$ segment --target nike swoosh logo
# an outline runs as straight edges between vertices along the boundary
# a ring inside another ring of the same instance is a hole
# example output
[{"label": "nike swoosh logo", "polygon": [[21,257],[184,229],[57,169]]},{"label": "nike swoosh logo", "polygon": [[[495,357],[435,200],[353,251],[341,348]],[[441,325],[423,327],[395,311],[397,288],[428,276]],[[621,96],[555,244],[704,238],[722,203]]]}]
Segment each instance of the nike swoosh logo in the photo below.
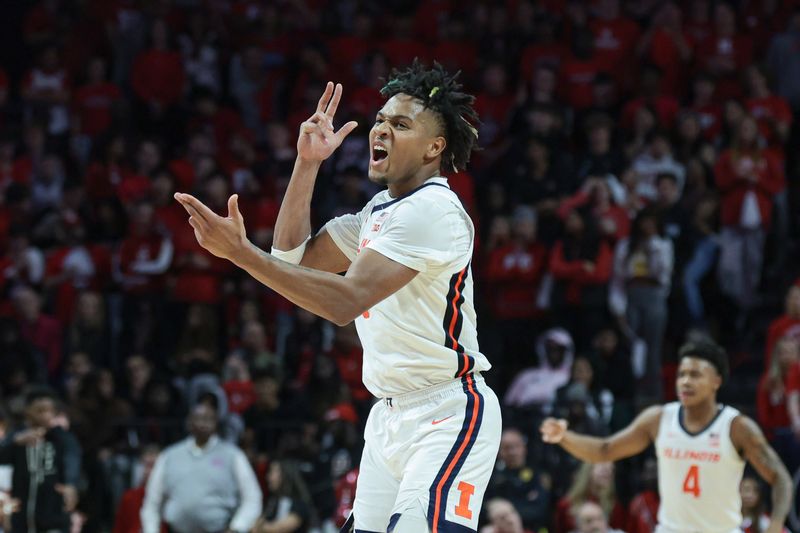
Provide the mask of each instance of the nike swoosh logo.
[{"label": "nike swoosh logo", "polygon": [[439,420],[434,420],[432,421],[432,425],[436,425],[445,421],[453,417],[455,415],[451,415],[447,417]]}]

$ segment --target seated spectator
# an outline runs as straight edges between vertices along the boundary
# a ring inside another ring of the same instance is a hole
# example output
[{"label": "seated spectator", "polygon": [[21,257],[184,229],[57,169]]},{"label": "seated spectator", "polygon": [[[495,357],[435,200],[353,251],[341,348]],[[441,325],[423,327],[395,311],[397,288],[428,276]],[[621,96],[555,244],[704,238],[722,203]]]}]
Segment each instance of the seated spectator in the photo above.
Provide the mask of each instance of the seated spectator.
[{"label": "seated spectator", "polygon": [[612,527],[620,528],[625,526],[627,519],[625,509],[617,499],[614,478],[614,465],[610,463],[601,463],[595,464],[583,463],[576,473],[572,484],[567,494],[558,501],[555,511],[554,526],[554,533],[568,533],[575,530],[577,524],[576,519],[583,504],[589,502],[599,504],[601,516],[605,522],[605,516],[610,516],[610,523]]},{"label": "seated spectator", "polygon": [[12,296],[17,316],[17,320],[22,338],[40,352],[46,363],[47,375],[50,380],[55,380],[61,370],[62,357],[61,336],[61,326],[55,318],[42,312],[42,300],[40,295],[30,287],[20,286],[13,292]]},{"label": "seated spectator", "polygon": [[605,512],[601,506],[593,502],[585,502],[578,507],[575,512],[576,516],[575,519],[577,526],[572,533],[623,533],[622,530],[610,528],[608,522]]},{"label": "seated spectator", "polygon": [[531,407],[540,409],[545,412],[549,412],[558,387],[564,384],[569,380],[570,370],[574,356],[574,344],[572,338],[568,332],[561,328],[554,328],[544,332],[537,338],[536,353],[538,360],[537,366],[526,369],[519,373],[508,388],[504,400],[505,404],[512,407],[527,408]]},{"label": "seated spectator", "polygon": [[721,154],[715,166],[716,183],[722,195],[721,204],[722,231],[720,235],[721,245],[718,274],[722,291],[733,300],[743,314],[748,312],[757,304],[758,290],[764,258],[765,239],[770,226],[775,195],[786,187],[784,172],[775,154],[759,146],[757,124],[751,116],[745,116],[737,128],[732,147]]},{"label": "seated spectator", "polygon": [[[745,475],[740,484],[740,492],[742,504],[742,511],[743,521],[741,526],[745,533],[759,533],[768,531],[770,526],[770,516],[768,513],[767,503],[763,496],[762,487],[759,479],[750,475]],[[788,533],[788,529],[782,528],[783,533]]]},{"label": "seated spectator", "polygon": [[657,460],[653,457],[648,457],[643,462],[639,476],[639,491],[630,502],[628,508],[628,521],[625,533],[654,533],[657,525],[658,510],[660,505],[660,499],[658,491],[658,477]]},{"label": "seated spectator", "polygon": [[223,442],[216,435],[217,413],[206,404],[198,404],[187,419],[190,437],[166,449],[156,461],[146,486],[144,503],[140,513],[143,533],[158,533],[162,519],[171,530],[180,533],[193,533],[199,530],[224,531],[250,531],[262,510],[262,493],[251,467],[242,451],[234,445]]},{"label": "seated spectator", "polygon": [[551,299],[551,306],[559,323],[567,325],[567,329],[578,339],[584,341],[594,335],[603,319],[606,309],[607,285],[612,272],[612,252],[608,244],[600,238],[593,222],[584,214],[574,210],[567,217],[564,224],[564,236],[556,242],[551,252],[549,268],[554,280],[554,284]]},{"label": "seated spectator", "polygon": [[610,430],[614,431],[627,425],[633,418],[633,402],[635,390],[635,382],[631,365],[630,351],[622,344],[618,330],[609,323],[599,330],[592,340],[591,348],[588,355],[594,375],[593,383],[597,387],[608,390],[613,395],[614,405],[609,424]]},{"label": "seated spectator", "polygon": [[494,498],[486,502],[486,513],[489,520],[489,524],[481,529],[479,533],[532,533],[532,531],[524,528],[520,515],[511,502],[501,498]]},{"label": "seated spectator", "polygon": [[308,531],[310,520],[313,515],[313,505],[308,489],[299,472],[296,464],[290,461],[282,460],[271,462],[267,477],[268,497],[264,506],[263,514],[256,522],[252,529],[252,533],[304,533]]},{"label": "seated spectator", "polygon": [[704,301],[701,291],[701,283],[715,267],[719,246],[717,237],[718,205],[717,197],[711,195],[706,195],[699,200],[694,209],[691,220],[681,246],[684,251],[682,289],[688,316],[689,327],[704,330],[707,326],[707,320]]},{"label": "seated spectator", "polygon": [[686,180],[686,174],[685,167],[675,159],[672,153],[672,148],[667,131],[655,130],[646,139],[647,146],[644,152],[633,159],[631,166],[637,177],[636,194],[648,203],[657,199],[657,177],[661,174],[668,173],[674,175],[678,185],[679,191],[683,190]]},{"label": "seated spectator", "polygon": [[644,341],[647,350],[645,363],[634,368],[640,383],[639,391],[643,396],[661,398],[661,349],[667,322],[667,300],[670,292],[674,258],[673,243],[664,236],[664,229],[658,213],[650,208],[640,212],[634,221],[630,238],[620,241],[615,249],[614,270],[609,296],[609,305],[612,312],[625,325],[631,335]]},{"label": "seated spectator", "polygon": [[571,378],[569,382],[558,389],[556,393],[556,411],[563,412],[566,418],[570,410],[570,403],[580,400],[586,417],[606,429],[611,421],[614,407],[614,396],[609,390],[602,387],[594,378],[594,371],[590,362],[586,357],[577,357],[573,363],[571,373]]},{"label": "seated spectator", "polygon": [[[129,489],[123,494],[118,506],[114,523],[112,533],[142,533],[141,524],[140,513],[145,497],[145,489],[154,465],[159,455],[159,447],[150,445],[143,448],[139,457],[142,467],[142,478],[139,484],[134,488]],[[162,524],[161,529],[161,533],[167,533],[166,527]]]},{"label": "seated spectator", "polygon": [[485,497],[486,501],[497,498],[505,499],[516,509],[526,529],[537,532],[548,526],[550,519],[551,492],[551,477],[543,468],[530,466],[528,460],[528,451],[526,439],[520,431],[514,428],[507,428],[502,433],[498,458]]},{"label": "seated spectator", "polygon": [[771,356],[778,340],[785,337],[789,337],[800,342],[800,279],[798,279],[787,289],[784,301],[784,314],[772,321],[768,328],[764,352],[764,368],[769,370],[770,366]]}]

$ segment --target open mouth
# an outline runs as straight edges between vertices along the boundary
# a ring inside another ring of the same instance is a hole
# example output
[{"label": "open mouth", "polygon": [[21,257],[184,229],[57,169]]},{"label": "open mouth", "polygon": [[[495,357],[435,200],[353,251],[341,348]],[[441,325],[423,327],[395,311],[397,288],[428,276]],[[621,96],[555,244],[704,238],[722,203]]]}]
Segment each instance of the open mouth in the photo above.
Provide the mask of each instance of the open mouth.
[{"label": "open mouth", "polygon": [[376,164],[384,161],[388,156],[388,151],[385,146],[375,143],[372,148],[372,163]]}]

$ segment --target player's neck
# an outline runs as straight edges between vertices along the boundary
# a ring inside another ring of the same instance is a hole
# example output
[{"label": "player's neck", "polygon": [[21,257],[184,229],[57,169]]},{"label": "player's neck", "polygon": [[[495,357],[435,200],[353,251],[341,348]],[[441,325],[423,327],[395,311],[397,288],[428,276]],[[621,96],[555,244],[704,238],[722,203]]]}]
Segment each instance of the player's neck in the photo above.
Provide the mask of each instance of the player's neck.
[{"label": "player's neck", "polygon": [[719,409],[716,397],[712,396],[707,400],[692,406],[684,406],[684,424],[691,430],[705,427],[712,421],[717,414]]},{"label": "player's neck", "polygon": [[411,177],[397,182],[388,184],[388,189],[389,193],[392,198],[398,198],[405,195],[419,187],[431,178],[440,176],[439,170],[425,167]]}]

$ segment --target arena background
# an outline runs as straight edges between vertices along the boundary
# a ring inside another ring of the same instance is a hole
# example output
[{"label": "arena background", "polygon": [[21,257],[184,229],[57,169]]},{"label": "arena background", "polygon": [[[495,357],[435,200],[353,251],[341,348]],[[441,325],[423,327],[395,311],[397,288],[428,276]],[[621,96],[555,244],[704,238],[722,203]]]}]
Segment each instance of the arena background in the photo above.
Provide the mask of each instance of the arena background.
[{"label": "arena background", "polygon": [[[496,367],[485,376],[504,401],[504,423],[525,435],[526,446],[502,452],[490,492],[511,499],[529,530],[569,531],[565,517],[572,498],[600,499],[619,530],[643,532],[656,505],[651,462],[645,457],[617,464],[610,482],[596,481],[571,458],[540,443],[536,428],[544,413],[566,416],[581,431],[603,435],[622,427],[644,406],[673,399],[677,347],[688,338],[709,335],[728,349],[733,373],[720,398],[756,418],[788,465],[796,470],[800,456],[800,423],[787,416],[786,397],[800,383],[800,294],[798,252],[798,112],[800,100],[800,6],[796,1],[571,1],[139,0],[5,0],[0,8],[0,434],[7,435],[23,424],[24,394],[34,384],[47,384],[59,394],[61,420],[81,443],[83,463],[74,531],[129,531],[138,509],[117,513],[123,493],[142,484],[142,453],[183,438],[187,411],[200,400],[219,406],[220,434],[247,452],[270,507],[280,495],[304,518],[299,532],[341,524],[349,510],[370,398],[360,381],[360,346],[353,327],[336,327],[303,311],[199,247],[172,192],[192,192],[222,214],[229,194],[238,192],[250,239],[268,250],[280,200],[292,169],[298,124],[310,115],[328,79],[345,85],[337,120],[361,123],[320,171],[313,206],[315,228],[337,214],[358,211],[377,190],[366,179],[367,133],[382,100],[378,92],[391,67],[408,65],[415,57],[460,71],[465,88],[477,96],[481,148],[466,171],[449,177],[479,230],[473,265],[482,349]],[[266,482],[270,463],[283,464],[285,486],[277,490]],[[522,455],[523,466],[511,469],[502,453]],[[620,242],[629,242],[636,255],[614,254]]]}]

